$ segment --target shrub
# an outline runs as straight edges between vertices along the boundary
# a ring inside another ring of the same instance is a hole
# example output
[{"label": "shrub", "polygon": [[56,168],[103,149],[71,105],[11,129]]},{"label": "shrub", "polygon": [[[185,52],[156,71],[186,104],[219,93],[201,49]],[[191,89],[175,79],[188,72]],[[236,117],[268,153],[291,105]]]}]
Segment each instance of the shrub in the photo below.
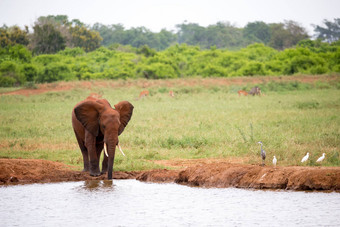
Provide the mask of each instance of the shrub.
[{"label": "shrub", "polygon": [[242,67],[240,71],[241,71],[242,75],[249,76],[260,75],[264,75],[266,74],[265,71],[263,64],[260,62],[250,62],[243,67]]},{"label": "shrub", "polygon": [[72,73],[70,69],[67,65],[60,63],[51,63],[43,69],[42,73],[39,74],[38,79],[39,82],[53,82],[61,80],[70,80],[73,78]]},{"label": "shrub", "polygon": [[3,61],[0,65],[0,75],[1,77],[0,82],[0,86],[7,87],[18,85],[25,83],[26,80],[24,75],[21,72],[19,66],[16,62],[10,61]]},{"label": "shrub", "polygon": [[76,57],[77,56],[84,55],[85,53],[85,52],[82,48],[78,47],[74,48],[67,48],[69,47],[65,48],[65,50],[59,51],[58,54],[66,56]]},{"label": "shrub", "polygon": [[170,78],[174,78],[178,77],[178,76],[175,71],[174,68],[167,64],[159,63],[155,63],[148,65],[144,65],[144,66],[138,69],[138,72],[143,74],[143,76],[149,79],[159,79]]},{"label": "shrub", "polygon": [[217,77],[226,77],[227,75],[226,69],[218,65],[211,64],[207,64],[199,73],[198,71],[198,75],[200,75],[204,77],[212,77],[210,76]]},{"label": "shrub", "polygon": [[38,70],[36,66],[32,64],[24,64],[22,69],[23,73],[25,76],[27,81],[33,81],[37,78],[38,72]]},{"label": "shrub", "polygon": [[0,48],[0,63],[3,59],[8,60],[12,60],[23,63],[27,63],[31,61],[32,57],[32,55],[30,51],[25,47],[22,45],[16,45],[12,46],[7,46],[4,48]]},{"label": "shrub", "polygon": [[17,80],[13,77],[9,75],[0,75],[0,86],[3,87],[11,87],[15,85],[16,81]]},{"label": "shrub", "polygon": [[40,55],[34,58],[34,62],[42,65],[45,66],[52,63],[59,62],[61,61],[62,57],[63,56],[57,55],[48,54],[44,55]]}]

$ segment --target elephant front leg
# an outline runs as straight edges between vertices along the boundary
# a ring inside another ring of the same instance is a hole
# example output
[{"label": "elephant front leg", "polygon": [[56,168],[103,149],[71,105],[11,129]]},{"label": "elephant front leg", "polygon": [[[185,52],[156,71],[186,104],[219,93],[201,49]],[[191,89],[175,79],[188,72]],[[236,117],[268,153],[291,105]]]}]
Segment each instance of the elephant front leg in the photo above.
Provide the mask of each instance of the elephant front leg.
[{"label": "elephant front leg", "polygon": [[90,170],[90,166],[88,152],[86,148],[85,149],[85,150],[80,151],[82,152],[83,160],[84,167],[83,172],[89,172]]},{"label": "elephant front leg", "polygon": [[87,148],[88,152],[90,168],[90,175],[93,176],[99,176],[100,174],[99,163],[99,159],[97,155],[96,142],[95,137],[92,137],[92,135],[87,135],[86,137],[85,144]]},{"label": "elephant front leg", "polygon": [[104,157],[102,163],[102,169],[101,174],[103,174],[107,173],[108,169],[108,158],[104,153]]},{"label": "elephant front leg", "polygon": [[[101,174],[105,174],[107,172],[108,166],[108,160],[106,154],[105,156],[105,152],[103,156],[104,156],[102,163],[102,169]],[[96,148],[97,156],[100,161],[100,156],[103,149],[105,145],[104,146],[104,142],[100,143],[97,143]]]}]

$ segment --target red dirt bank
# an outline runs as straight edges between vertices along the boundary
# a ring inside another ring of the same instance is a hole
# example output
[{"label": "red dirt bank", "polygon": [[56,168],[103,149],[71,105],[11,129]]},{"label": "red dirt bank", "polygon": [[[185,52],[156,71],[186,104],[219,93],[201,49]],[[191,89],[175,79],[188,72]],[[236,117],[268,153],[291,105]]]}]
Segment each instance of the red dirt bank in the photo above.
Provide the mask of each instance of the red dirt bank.
[{"label": "red dirt bank", "polygon": [[[221,188],[228,187],[264,189],[312,190],[325,190],[340,191],[340,167],[300,167],[296,166],[286,167],[263,167],[255,165],[239,164],[235,164],[222,160],[211,160],[207,161],[203,159],[201,160],[189,160],[175,161],[172,166],[176,163],[182,169],[170,170],[155,170],[135,172],[114,172],[114,179],[136,179],[141,181],[154,182],[173,182],[191,186],[212,187],[217,187]],[[72,167],[56,162],[41,160],[11,159],[0,159],[0,185],[6,185],[32,183],[42,183],[67,181],[102,180],[106,179],[106,175],[98,177],[91,177],[88,173],[72,170]],[[184,168],[183,163],[190,163]]]},{"label": "red dirt bank", "polygon": [[94,87],[127,87],[134,86],[142,88],[149,88],[157,86],[164,86],[168,87],[181,86],[213,86],[245,85],[249,83],[255,84],[260,83],[266,83],[270,81],[285,82],[295,81],[312,84],[318,81],[324,81],[326,82],[338,80],[339,76],[337,75],[323,75],[319,76],[309,75],[300,75],[296,76],[284,76],[276,77],[266,76],[225,78],[210,78],[200,79],[194,78],[182,79],[160,80],[151,80],[119,81],[87,81],[65,82],[64,81],[46,84],[37,84],[37,89],[24,88],[8,92],[0,93],[0,95],[24,95],[26,96],[35,95],[47,92],[56,92],[68,90],[81,87],[90,90]]}]

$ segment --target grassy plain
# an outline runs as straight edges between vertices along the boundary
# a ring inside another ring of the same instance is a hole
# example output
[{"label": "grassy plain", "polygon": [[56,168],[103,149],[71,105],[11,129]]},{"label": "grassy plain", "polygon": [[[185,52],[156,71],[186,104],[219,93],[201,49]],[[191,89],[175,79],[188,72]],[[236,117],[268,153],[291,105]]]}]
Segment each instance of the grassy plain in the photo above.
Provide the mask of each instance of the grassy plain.
[{"label": "grassy plain", "polygon": [[[257,142],[262,141],[267,154],[266,164],[270,165],[274,154],[278,158],[278,165],[304,165],[317,166],[316,159],[326,152],[326,157],[321,166],[340,166],[340,77],[333,82],[321,81],[310,84],[298,82],[273,82],[258,84],[265,95],[261,97],[243,96],[239,97],[237,93],[238,89],[248,89],[256,84],[222,86],[217,84],[189,86],[180,83],[176,86],[168,87],[161,84],[149,87],[150,96],[139,100],[135,99],[143,88],[132,85],[117,88],[98,86],[90,89],[80,87],[75,89],[29,96],[13,95],[0,95],[0,158],[24,158],[43,159],[62,162],[82,168],[82,158],[71,125],[71,111],[75,104],[93,92],[100,94],[112,104],[125,100],[130,101],[135,107],[132,119],[120,138],[120,143],[127,157],[123,157],[117,150],[114,170],[141,170],[165,167],[152,163],[153,160],[215,158],[222,159],[241,160],[246,163],[260,164],[260,146]],[[301,164],[300,160],[308,151],[311,157],[307,163]],[[172,99],[168,94],[169,90],[173,90],[176,95]]]}]

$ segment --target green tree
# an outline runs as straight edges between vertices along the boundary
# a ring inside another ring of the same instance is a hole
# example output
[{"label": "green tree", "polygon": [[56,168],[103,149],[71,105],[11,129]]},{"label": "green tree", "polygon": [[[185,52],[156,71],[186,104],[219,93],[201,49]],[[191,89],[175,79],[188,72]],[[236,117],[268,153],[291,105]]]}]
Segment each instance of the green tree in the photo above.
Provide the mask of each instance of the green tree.
[{"label": "green tree", "polygon": [[185,43],[189,45],[196,45],[200,43],[204,40],[205,32],[205,28],[196,23],[189,23],[187,24],[184,23],[176,25],[176,26],[178,30],[177,35],[178,39],[178,43]]},{"label": "green tree", "polygon": [[329,43],[336,41],[340,39],[340,18],[336,18],[335,17],[334,22],[329,21],[325,19],[323,22],[325,26],[326,27],[318,26],[314,26],[314,31],[316,34],[316,38],[326,41]]},{"label": "green tree", "polygon": [[167,48],[173,44],[175,44],[177,40],[177,35],[172,33],[172,32],[165,30],[167,29],[162,29],[157,35],[159,38],[159,47],[155,49],[162,50],[163,50]]},{"label": "green tree", "polygon": [[270,27],[265,23],[261,21],[255,21],[257,22],[252,22],[247,24],[243,30],[243,36],[244,38],[249,40],[251,43],[256,42],[261,42],[265,44],[269,43],[269,42],[271,38]]},{"label": "green tree", "polygon": [[61,26],[61,25],[48,18],[40,17],[33,27],[34,32],[31,37],[31,48],[35,54],[55,53],[66,48],[66,38],[61,32],[59,27]]},{"label": "green tree", "polygon": [[102,45],[107,46],[109,46],[115,43],[122,44],[123,44],[125,33],[124,25],[120,24],[104,25],[99,23],[95,23],[92,27],[91,29],[98,32],[103,39],[102,41]]},{"label": "green tree", "polygon": [[85,26],[81,26],[77,25],[73,27],[70,27],[71,39],[71,45],[75,47],[79,47],[83,48],[86,52],[92,51],[100,47],[100,46],[102,39],[99,34],[98,32],[89,30]]},{"label": "green tree", "polygon": [[21,30],[18,26],[13,26],[8,28],[7,26],[4,26],[0,28],[0,46],[3,47],[10,45],[21,44],[26,46],[29,44],[28,33],[28,28],[29,27],[25,26],[25,30]]},{"label": "green tree", "polygon": [[285,21],[285,23],[278,23],[270,24],[271,34],[271,39],[269,43],[270,46],[276,49],[282,50],[291,47],[295,45],[300,41],[309,38],[309,37],[305,29],[298,24],[297,22],[291,21]]},{"label": "green tree", "polygon": [[8,29],[5,25],[2,27],[0,27],[0,47],[5,47],[11,44],[10,37],[10,35],[8,31]]}]

